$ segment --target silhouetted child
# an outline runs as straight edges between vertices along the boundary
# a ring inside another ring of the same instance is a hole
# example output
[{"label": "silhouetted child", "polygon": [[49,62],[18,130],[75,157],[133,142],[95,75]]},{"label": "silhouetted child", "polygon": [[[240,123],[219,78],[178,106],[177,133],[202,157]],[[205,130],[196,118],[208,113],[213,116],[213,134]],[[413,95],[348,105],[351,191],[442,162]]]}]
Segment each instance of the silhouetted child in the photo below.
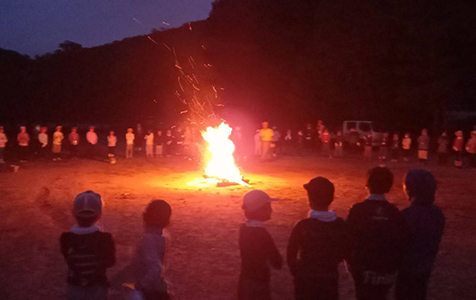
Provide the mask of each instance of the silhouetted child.
[{"label": "silhouetted child", "polygon": [[158,130],[157,132],[157,136],[155,138],[155,142],[156,146],[155,151],[155,156],[158,157],[162,157],[164,154],[163,148],[164,144],[164,138],[162,130]]},{"label": "silhouetted child", "polygon": [[402,140],[402,144],[403,154],[404,161],[408,161],[412,142],[409,132],[408,134],[407,132]]},{"label": "silhouetted child", "polygon": [[238,291],[238,300],[267,300],[271,299],[270,292],[270,275],[269,264],[279,270],[282,265],[282,258],[272,238],[264,226],[264,222],[270,220],[272,211],[271,206],[271,201],[278,200],[272,198],[264,192],[259,190],[254,190],[246,194],[243,199],[243,208],[246,219],[246,223],[241,226],[239,234],[239,246],[241,257],[241,268]]},{"label": "silhouetted child", "polygon": [[423,170],[410,170],[407,174],[404,181],[404,189],[409,199],[412,203],[411,206],[403,210],[402,213],[409,235],[404,247],[402,259],[398,272],[396,288],[396,300],[422,300],[426,299],[426,293],[429,280],[442,236],[445,223],[445,217],[440,208],[433,204],[435,199],[435,194],[437,186],[436,180],[430,172]]},{"label": "silhouetted child", "polygon": [[338,264],[349,256],[349,238],[344,221],[336,216],[336,212],[327,210],[334,199],[334,186],[327,178],[318,177],[313,179],[303,187],[307,190],[311,211],[309,217],[298,222],[292,230],[287,249],[287,262],[294,279],[296,300],[338,300]]},{"label": "silhouetted child", "polygon": [[135,257],[136,275],[135,289],[139,291],[143,294],[145,300],[166,300],[170,299],[168,292],[168,287],[163,275],[164,269],[164,258],[166,250],[166,239],[163,234],[163,230],[169,225],[172,210],[169,204],[163,200],[153,200],[147,207],[143,215],[145,230],[144,235],[137,248]]},{"label": "silhouetted child", "polygon": [[66,298],[72,300],[103,300],[107,299],[108,289],[108,282],[106,274],[106,269],[112,267],[115,263],[115,248],[111,233],[101,232],[99,227],[93,226],[101,216],[103,203],[100,195],[91,191],[87,191],[76,196],[73,206],[73,213],[78,225],[72,227],[69,232],[64,232],[60,238],[61,252],[65,259],[68,265],[68,274],[67,278],[68,286]]},{"label": "silhouetted child", "polygon": [[8,139],[5,133],[4,132],[4,127],[2,126],[0,126],[0,163],[4,163],[4,154],[6,145],[8,141]]},{"label": "silhouetted child", "polygon": [[47,154],[48,140],[47,128],[48,127],[44,126],[40,128],[40,132],[38,135],[38,140],[40,144],[40,147],[38,152],[40,158],[45,158]]},{"label": "silhouetted child", "polygon": [[395,274],[397,270],[405,235],[405,228],[402,216],[398,209],[386,200],[385,194],[389,192],[393,184],[393,175],[387,168],[377,167],[369,171],[367,186],[370,194],[365,201],[355,204],[350,210],[347,221],[351,235],[352,247],[352,253],[348,261],[355,284],[357,300],[387,300],[387,295],[395,280]]}]

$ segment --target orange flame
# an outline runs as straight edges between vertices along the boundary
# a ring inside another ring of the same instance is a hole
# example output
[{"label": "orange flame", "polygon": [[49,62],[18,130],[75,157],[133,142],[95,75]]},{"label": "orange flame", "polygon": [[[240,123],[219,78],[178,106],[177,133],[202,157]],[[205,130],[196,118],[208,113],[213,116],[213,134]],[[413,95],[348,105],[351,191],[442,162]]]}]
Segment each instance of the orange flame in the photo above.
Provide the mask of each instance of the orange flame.
[{"label": "orange flame", "polygon": [[218,127],[208,127],[202,134],[203,137],[208,144],[207,148],[208,152],[206,159],[208,159],[206,168],[205,169],[205,175],[212,178],[216,178],[239,184],[248,186],[247,182],[244,182],[239,170],[235,163],[233,153],[235,149],[235,145],[229,138],[232,132],[232,128],[226,123],[222,122]]}]

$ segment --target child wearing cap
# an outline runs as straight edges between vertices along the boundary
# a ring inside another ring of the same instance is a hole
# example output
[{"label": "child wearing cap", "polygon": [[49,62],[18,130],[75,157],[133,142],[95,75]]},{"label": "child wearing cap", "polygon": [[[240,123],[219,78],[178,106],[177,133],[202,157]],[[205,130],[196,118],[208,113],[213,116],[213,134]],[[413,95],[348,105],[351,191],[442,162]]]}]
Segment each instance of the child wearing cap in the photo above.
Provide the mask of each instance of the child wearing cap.
[{"label": "child wearing cap", "polygon": [[400,264],[395,291],[397,300],[422,300],[426,299],[426,293],[429,280],[442,236],[445,223],[445,217],[440,208],[433,204],[435,199],[435,195],[437,184],[436,180],[430,172],[423,170],[410,170],[407,174],[404,180],[404,190],[412,204],[411,206],[403,210],[402,213],[409,236],[403,249],[402,260]]},{"label": "child wearing cap", "polygon": [[347,230],[343,219],[337,217],[336,212],[328,210],[334,198],[334,186],[327,178],[318,177],[313,179],[303,187],[307,190],[311,211],[309,217],[298,222],[292,230],[287,249],[287,263],[294,278],[295,300],[312,300],[316,299],[329,300],[338,300],[338,264],[348,257],[349,247]]},{"label": "child wearing cap", "polygon": [[241,268],[238,291],[238,300],[270,300],[270,275],[269,264],[276,269],[281,269],[282,263],[282,258],[271,236],[264,227],[264,222],[270,220],[272,211],[271,206],[271,201],[278,200],[272,198],[264,192],[259,190],[255,190],[247,193],[243,199],[243,208],[246,219],[246,223],[241,226],[239,234],[239,246],[241,258]]},{"label": "child wearing cap", "polygon": [[376,167],[369,171],[367,186],[370,194],[365,201],[355,204],[350,210],[347,221],[351,237],[352,247],[350,256],[348,260],[354,280],[357,300],[387,300],[387,295],[394,282],[406,231],[401,213],[395,206],[387,201],[385,194],[389,192],[393,184],[393,174],[385,167]]},{"label": "child wearing cap", "polygon": [[102,201],[100,195],[91,191],[87,191],[76,196],[73,206],[73,214],[77,221],[78,225],[72,227],[70,231],[62,233],[60,240],[61,252],[67,263],[69,268],[67,279],[68,286],[66,299],[76,300],[80,299],[88,300],[93,299],[98,300],[107,299],[108,289],[108,283],[106,273],[106,269],[112,267],[115,262],[115,247],[114,242],[110,233],[102,232],[99,227],[94,225],[101,216],[102,210]]},{"label": "child wearing cap", "polygon": [[167,284],[164,279],[163,272],[164,259],[166,248],[166,239],[163,235],[164,228],[168,226],[170,222],[171,212],[171,207],[165,200],[153,200],[147,207],[143,215],[145,227],[145,233],[137,248],[135,257],[136,273],[136,278],[135,289],[143,294],[144,300],[166,300],[170,299],[167,290]]}]

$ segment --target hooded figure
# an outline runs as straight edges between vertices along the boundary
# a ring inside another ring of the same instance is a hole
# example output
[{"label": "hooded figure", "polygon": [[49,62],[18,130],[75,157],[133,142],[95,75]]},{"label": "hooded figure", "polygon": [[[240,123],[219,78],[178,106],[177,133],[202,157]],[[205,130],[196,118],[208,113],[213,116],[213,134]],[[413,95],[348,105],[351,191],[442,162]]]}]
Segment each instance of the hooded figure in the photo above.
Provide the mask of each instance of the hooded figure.
[{"label": "hooded figure", "polygon": [[435,199],[435,195],[437,183],[434,177],[430,172],[423,170],[410,170],[406,175],[403,186],[408,197],[411,202],[411,206],[403,210],[402,213],[409,235],[403,249],[401,262],[398,274],[396,288],[396,300],[402,300],[417,299],[422,300],[426,299],[426,292],[429,280],[442,236],[445,223],[445,217],[440,208],[433,204]]}]

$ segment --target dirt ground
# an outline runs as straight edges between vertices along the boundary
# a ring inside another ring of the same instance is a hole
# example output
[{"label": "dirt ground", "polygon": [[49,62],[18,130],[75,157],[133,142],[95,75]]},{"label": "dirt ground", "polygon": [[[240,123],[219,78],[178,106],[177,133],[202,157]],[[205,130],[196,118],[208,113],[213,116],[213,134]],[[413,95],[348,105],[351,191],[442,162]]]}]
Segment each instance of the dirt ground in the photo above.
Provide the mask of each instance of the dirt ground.
[{"label": "dirt ground", "polygon": [[[66,266],[59,252],[58,237],[74,223],[71,213],[72,200],[77,193],[90,189],[100,193],[105,201],[105,211],[99,225],[114,236],[117,249],[117,263],[108,273],[111,282],[110,299],[127,299],[127,290],[120,285],[131,280],[126,268],[130,262],[136,245],[143,231],[141,213],[151,199],[166,199],[173,208],[172,223],[168,230],[169,243],[166,261],[168,279],[174,299],[213,300],[235,299],[239,269],[238,228],[244,220],[241,209],[241,197],[251,188],[243,187],[197,187],[186,184],[201,176],[199,168],[180,158],[149,159],[139,158],[131,160],[120,159],[115,166],[100,161],[78,160],[58,162],[33,162],[25,164],[17,173],[0,172],[0,298],[5,300],[42,299],[61,299],[65,289]],[[252,188],[266,190],[272,197],[279,197],[280,201],[273,204],[274,213],[267,226],[283,256],[293,224],[305,216],[309,210],[302,185],[314,176],[326,176],[336,184],[336,199],[332,208],[345,218],[350,205],[366,198],[365,181],[366,170],[377,164],[356,159],[329,160],[324,158],[300,157],[283,159],[270,163],[248,162],[242,167],[244,175],[251,180]],[[476,170],[459,170],[449,167],[427,166],[439,180],[437,202],[447,217],[447,224],[440,251],[429,289],[429,299],[474,299],[476,276],[475,264],[476,202]],[[418,167],[416,163],[388,163],[395,174],[396,182],[388,198],[402,210],[409,204],[401,189],[401,178],[408,169]],[[292,299],[292,279],[286,266],[281,270],[272,272],[273,300]],[[351,278],[341,266],[341,299],[347,300],[354,299]]]}]

